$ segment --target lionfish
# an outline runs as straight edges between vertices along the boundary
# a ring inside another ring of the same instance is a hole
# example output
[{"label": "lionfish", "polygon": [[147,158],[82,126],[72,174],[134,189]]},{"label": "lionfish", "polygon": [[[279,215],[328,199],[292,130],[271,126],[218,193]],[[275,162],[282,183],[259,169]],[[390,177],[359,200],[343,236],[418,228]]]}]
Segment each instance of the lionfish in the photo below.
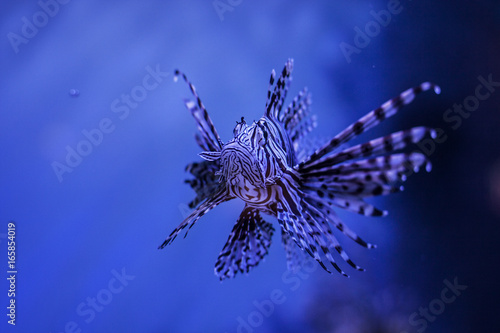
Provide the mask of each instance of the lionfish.
[{"label": "lionfish", "polygon": [[397,113],[401,107],[411,102],[418,93],[431,89],[439,94],[440,87],[428,81],[405,91],[362,117],[312,153],[303,139],[316,126],[315,117],[309,115],[311,100],[307,87],[300,91],[287,108],[282,108],[292,79],[293,59],[288,59],[275,85],[276,72],[271,73],[264,116],[250,125],[242,117],[233,130],[234,137],[226,143],[222,142],[208,113],[194,87],[182,72],[175,70],[175,80],[182,75],[196,101],[184,100],[185,105],[195,119],[199,132],[195,135],[196,141],[203,151],[199,154],[205,161],[190,164],[185,168],[196,178],[186,181],[196,192],[196,198],[188,204],[195,210],[170,234],[159,248],[167,246],[187,227],[186,235],[190,228],[206,213],[221,203],[238,198],[246,203],[215,263],[215,273],[221,280],[232,277],[238,272],[247,272],[261,261],[268,252],[275,228],[262,218],[262,213],[277,218],[281,229],[282,243],[286,252],[288,268],[294,271],[298,266],[298,257],[302,250],[316,260],[325,271],[331,273],[325,264],[326,260],[342,275],[348,276],[334,260],[333,253],[337,252],[340,257],[356,270],[364,270],[351,260],[337,240],[332,230],[332,226],[365,248],[376,248],[374,244],[367,243],[343,223],[335,212],[334,207],[367,216],[384,216],[388,213],[365,202],[365,198],[393,193],[404,190],[400,184],[409,172],[416,172],[423,166],[428,172],[432,167],[426,156],[418,152],[404,153],[392,153],[429,136],[435,138],[435,130],[425,127],[417,127],[397,132],[345,149],[345,143]]}]

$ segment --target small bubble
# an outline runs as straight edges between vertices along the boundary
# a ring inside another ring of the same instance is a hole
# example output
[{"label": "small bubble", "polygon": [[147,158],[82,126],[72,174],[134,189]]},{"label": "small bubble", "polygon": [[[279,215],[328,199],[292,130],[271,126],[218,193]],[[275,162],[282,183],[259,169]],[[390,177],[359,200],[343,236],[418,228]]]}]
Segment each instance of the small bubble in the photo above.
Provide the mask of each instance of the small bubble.
[{"label": "small bubble", "polygon": [[70,96],[74,97],[78,97],[80,93],[79,90],[75,89],[70,89],[69,92]]}]

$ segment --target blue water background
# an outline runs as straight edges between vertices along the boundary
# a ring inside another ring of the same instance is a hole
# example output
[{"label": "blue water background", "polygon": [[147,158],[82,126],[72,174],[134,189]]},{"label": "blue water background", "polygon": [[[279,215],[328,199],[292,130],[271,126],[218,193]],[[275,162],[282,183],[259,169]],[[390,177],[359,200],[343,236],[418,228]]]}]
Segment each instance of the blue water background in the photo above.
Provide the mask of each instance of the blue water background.
[{"label": "blue water background", "polygon": [[[499,91],[494,92],[455,129],[443,117],[445,111],[474,93],[481,75],[500,82],[500,6],[493,1],[438,3],[430,1],[400,1],[400,11],[356,53],[344,55],[340,43],[355,45],[355,27],[362,29],[393,1],[232,1],[231,9],[219,15],[212,1],[123,1],[119,2],[73,1],[63,4],[44,22],[40,4],[33,1],[0,4],[0,168],[0,332],[387,332],[414,331],[425,324],[409,322],[413,313],[439,299],[448,279],[469,287],[432,320],[426,320],[425,332],[473,332],[492,328],[492,314],[499,312],[497,277],[500,192]],[[296,60],[289,100],[305,85],[313,94],[313,111],[318,117],[318,128],[312,133],[321,139],[330,138],[359,117],[405,89],[431,79],[442,86],[443,94],[425,93],[398,115],[355,142],[360,142],[401,129],[422,125],[442,128],[447,138],[430,153],[434,171],[410,176],[404,193],[370,200],[391,213],[386,218],[367,218],[344,212],[338,213],[350,227],[379,248],[367,251],[340,234],[339,239],[355,262],[368,270],[357,273],[341,261],[342,267],[352,276],[348,279],[308,265],[300,274],[287,274],[285,257],[277,231],[269,256],[252,272],[221,283],[213,273],[214,264],[243,205],[236,201],[219,206],[201,219],[187,235],[161,251],[156,248],[181,221],[194,194],[186,183],[185,164],[199,159],[194,137],[196,126],[181,100],[191,95],[184,82],[173,83],[173,69],[181,69],[193,81],[224,142],[230,138],[236,119],[257,120],[263,113],[270,70],[280,71],[287,57]],[[16,223],[16,327],[7,324],[7,225],[10,220]],[[81,148],[88,152],[70,171],[57,175],[53,162],[65,164],[69,150]],[[41,26],[20,44],[12,41],[12,33],[22,37],[23,17],[32,22],[34,15]],[[91,146],[84,143],[86,135],[101,126],[109,130]],[[127,107],[121,96],[146,91],[147,95]],[[154,69],[163,73],[154,81],[146,77]]]}]

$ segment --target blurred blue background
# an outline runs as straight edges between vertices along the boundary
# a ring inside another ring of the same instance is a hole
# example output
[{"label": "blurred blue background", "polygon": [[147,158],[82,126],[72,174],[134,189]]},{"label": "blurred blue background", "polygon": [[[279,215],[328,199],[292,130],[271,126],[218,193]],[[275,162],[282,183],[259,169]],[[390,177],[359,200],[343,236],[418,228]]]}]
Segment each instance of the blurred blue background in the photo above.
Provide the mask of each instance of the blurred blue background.
[{"label": "blurred blue background", "polygon": [[[44,0],[1,3],[0,106],[1,169],[0,176],[0,332],[481,332],[496,326],[494,315],[499,312],[498,241],[500,214],[500,88],[496,88],[466,116],[443,117],[449,109],[475,95],[479,76],[500,83],[500,5],[495,1],[457,1],[450,3],[427,1],[327,1],[126,1],[117,2]],[[443,94],[424,93],[399,114],[355,141],[360,142],[397,130],[422,125],[441,128],[447,137],[428,149],[435,169],[409,177],[403,193],[370,201],[391,212],[386,218],[372,219],[340,212],[345,223],[379,248],[369,251],[342,236],[338,237],[355,262],[367,269],[363,274],[342,266],[352,277],[348,279],[307,264],[297,275],[288,272],[278,233],[267,259],[249,273],[221,283],[212,272],[216,260],[243,205],[235,201],[221,205],[202,218],[187,236],[161,251],[156,248],[181,221],[194,194],[185,181],[184,165],[200,158],[193,136],[197,127],[181,100],[191,96],[185,84],[172,82],[173,69],[182,69],[194,83],[224,142],[230,138],[236,119],[256,120],[263,114],[270,70],[280,70],[288,57],[296,59],[290,97],[306,85],[313,94],[313,111],[320,122],[313,135],[328,139],[372,109],[410,87],[429,80],[441,85]],[[16,326],[7,324],[7,223],[15,220],[17,237]],[[341,44],[355,46],[356,27],[371,34],[354,53],[343,53]],[[468,286],[449,303],[442,301],[446,282]],[[53,169],[67,163],[68,148],[87,154],[65,169]],[[383,10],[394,10],[389,21],[374,25],[376,14]],[[93,135],[94,145],[85,144],[86,134]],[[127,104],[124,94],[136,97]]]}]

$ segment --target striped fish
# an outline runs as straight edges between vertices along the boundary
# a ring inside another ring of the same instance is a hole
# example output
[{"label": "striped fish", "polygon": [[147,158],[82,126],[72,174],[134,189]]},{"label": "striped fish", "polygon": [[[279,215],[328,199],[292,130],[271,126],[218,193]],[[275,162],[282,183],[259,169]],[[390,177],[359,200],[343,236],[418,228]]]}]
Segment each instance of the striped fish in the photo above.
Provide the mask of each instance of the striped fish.
[{"label": "striped fish", "polygon": [[302,139],[315,127],[315,118],[309,114],[311,99],[307,89],[303,89],[285,109],[284,102],[290,85],[293,60],[289,58],[276,82],[276,71],[271,72],[264,115],[257,121],[247,124],[243,117],[235,126],[232,139],[223,143],[206,109],[193,86],[182,72],[176,71],[175,80],[181,75],[189,87],[195,99],[183,101],[195,120],[199,131],[196,135],[196,141],[203,151],[200,155],[205,161],[188,164],[187,169],[195,178],[187,181],[196,192],[196,198],[188,204],[194,210],[166,239],[159,248],[167,246],[184,230],[188,231],[204,214],[223,202],[238,198],[245,202],[245,206],[234,226],[215,264],[215,273],[221,280],[232,277],[238,272],[247,272],[261,261],[268,252],[275,229],[271,224],[263,219],[262,214],[273,216],[278,220],[281,231],[282,243],[286,250],[288,269],[295,270],[300,263],[300,253],[305,252],[317,261],[325,271],[329,272],[328,263],[343,275],[347,276],[334,259],[334,252],[356,270],[364,270],[351,260],[337,240],[333,231],[334,227],[365,248],[376,248],[373,244],[367,243],[341,221],[335,212],[335,207],[367,216],[383,216],[388,213],[366,202],[365,198],[398,192],[402,190],[401,182],[405,180],[407,174],[423,168],[430,172],[431,165],[426,156],[417,152],[405,153],[395,152],[428,136],[435,137],[435,130],[423,126],[397,132],[351,147],[343,148],[348,141],[397,113],[401,107],[411,102],[418,93],[431,89],[439,94],[440,88],[433,83],[425,82],[404,92],[383,104],[355,122],[311,154]]}]

